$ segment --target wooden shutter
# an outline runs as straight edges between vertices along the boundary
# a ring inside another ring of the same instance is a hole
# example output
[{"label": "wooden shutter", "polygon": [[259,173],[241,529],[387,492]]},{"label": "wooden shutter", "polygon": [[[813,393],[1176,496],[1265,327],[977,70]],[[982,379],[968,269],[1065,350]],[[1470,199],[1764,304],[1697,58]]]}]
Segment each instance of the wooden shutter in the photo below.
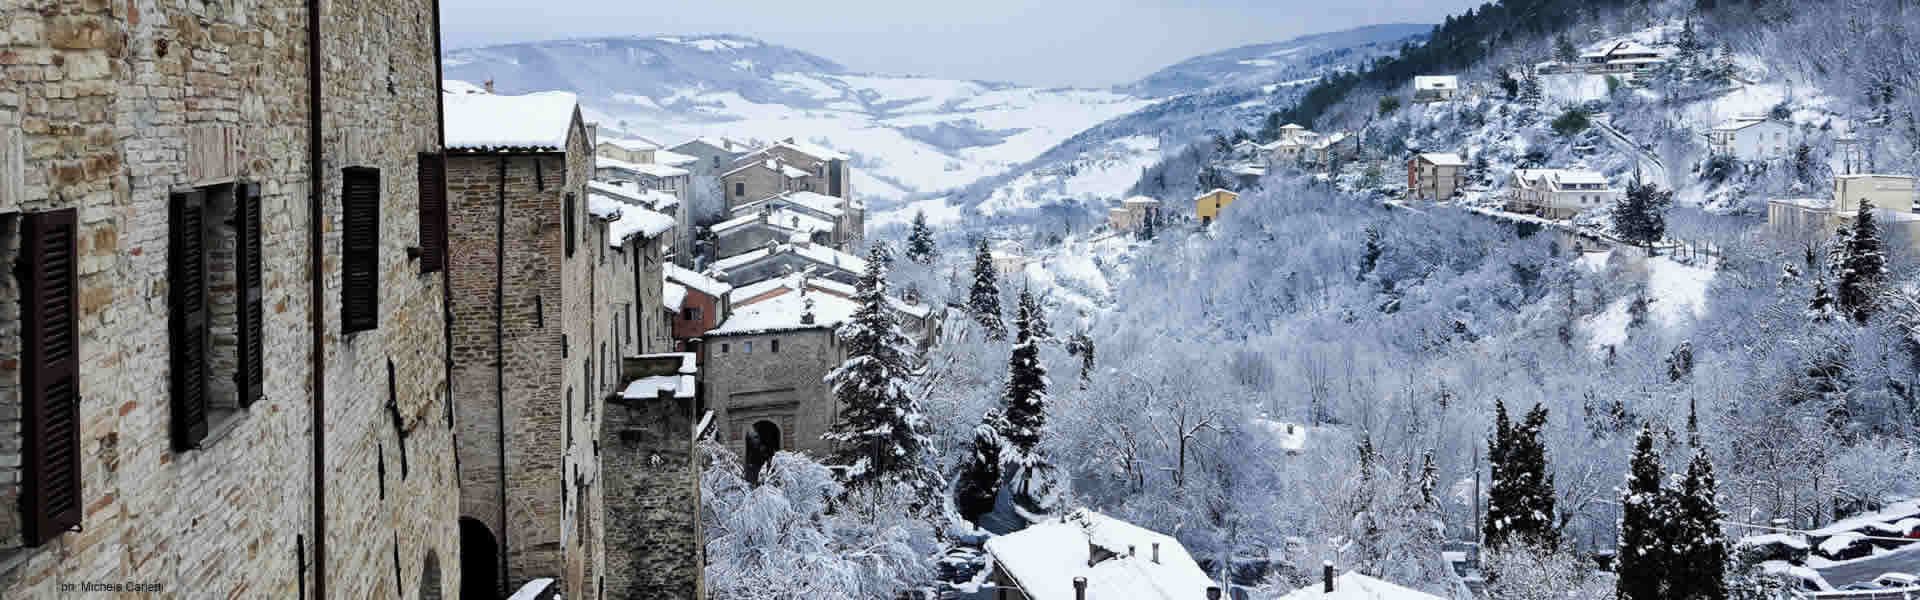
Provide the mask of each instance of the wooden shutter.
[{"label": "wooden shutter", "polygon": [[342,303],[342,333],[350,333],[374,329],[378,327],[380,217],[380,171],[374,168],[350,167],[343,170]]},{"label": "wooden shutter", "polygon": [[263,240],[260,185],[246,182],[235,187],[235,211],[234,215],[237,244],[236,255],[238,304],[237,309],[238,335],[237,366],[234,376],[240,406],[249,407],[264,396],[264,363]]},{"label": "wooden shutter", "polygon": [[439,272],[444,266],[447,249],[448,221],[448,211],[445,189],[445,165],[444,154],[422,153],[419,157],[419,217],[421,257],[420,273]]},{"label": "wooden shutter", "polygon": [[26,215],[24,222],[18,274],[22,287],[22,338],[24,349],[23,464],[25,475],[23,504],[26,544],[35,547],[80,524],[82,512],[77,354],[76,212],[74,208]]},{"label": "wooden shutter", "polygon": [[209,313],[207,291],[207,260],[205,248],[205,195],[201,190],[171,196],[169,226],[170,354],[171,358],[170,429],[172,445],[177,451],[198,448],[208,432],[208,393],[207,389]]},{"label": "wooden shutter", "polygon": [[576,245],[575,204],[575,196],[570,192],[565,195],[563,204],[564,218],[565,251],[568,258],[574,254]]}]

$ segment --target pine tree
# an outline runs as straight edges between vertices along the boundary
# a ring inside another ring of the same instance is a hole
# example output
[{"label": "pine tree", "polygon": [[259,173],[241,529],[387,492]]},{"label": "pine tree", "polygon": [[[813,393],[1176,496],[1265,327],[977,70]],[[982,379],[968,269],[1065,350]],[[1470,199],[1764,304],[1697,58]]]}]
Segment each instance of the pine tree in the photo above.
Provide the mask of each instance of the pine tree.
[{"label": "pine tree", "polygon": [[1834,298],[1829,291],[1829,286],[1824,275],[1814,281],[1814,294],[1808,304],[1807,315],[1810,321],[1821,323],[1831,322],[1835,314]]},{"label": "pine tree", "polygon": [[1041,463],[1037,446],[1047,433],[1048,383],[1045,367],[1039,361],[1037,340],[1032,334],[1032,311],[1023,308],[1031,305],[1030,291],[1022,290],[1019,304],[1023,309],[1019,311],[1016,320],[1016,338],[1009,362],[1009,376],[1003,394],[1006,422],[1002,435],[1017,455],[1012,459],[1022,466],[1031,466]]},{"label": "pine tree", "polygon": [[1554,47],[1556,61],[1565,64],[1572,64],[1579,54],[1577,49],[1569,37],[1563,34],[1556,38]]},{"label": "pine tree", "polygon": [[1676,557],[1672,563],[1669,584],[1670,597],[1683,600],[1724,600],[1729,597],[1725,581],[1730,553],[1720,523],[1725,517],[1717,503],[1717,482],[1714,476],[1712,463],[1704,448],[1696,443],[1681,488],[1674,499],[1675,523],[1680,534],[1674,545]]},{"label": "pine tree", "polygon": [[955,502],[963,517],[971,521],[992,510],[997,499],[1004,472],[1002,466],[1004,459],[1005,441],[999,433],[1006,427],[1004,416],[996,409],[989,409],[974,430],[969,455],[963,463],[956,483]]},{"label": "pine tree", "polygon": [[1855,322],[1864,324],[1876,310],[1877,296],[1886,276],[1886,262],[1870,203],[1863,200],[1858,209],[1850,235],[1846,241],[1843,261],[1839,266],[1839,276],[1835,284],[1835,299],[1838,310],[1852,318]]},{"label": "pine tree", "polygon": [[1070,356],[1079,356],[1082,362],[1079,377],[1079,387],[1084,390],[1091,381],[1092,373],[1094,369],[1095,345],[1090,336],[1083,329],[1074,333],[1070,338],[1066,348]]},{"label": "pine tree", "polygon": [[1662,239],[1666,232],[1665,212],[1672,202],[1672,192],[1659,189],[1655,186],[1636,181],[1629,184],[1626,194],[1612,206],[1610,216],[1616,232],[1626,240],[1648,247]]},{"label": "pine tree", "polygon": [[1496,398],[1494,430],[1488,442],[1488,459],[1491,474],[1484,536],[1489,547],[1498,547],[1507,540],[1508,532],[1506,525],[1510,514],[1517,509],[1516,496],[1510,471],[1509,456],[1512,452],[1513,429],[1503,401]]},{"label": "pine tree", "polygon": [[1538,75],[1530,69],[1522,77],[1519,100],[1524,106],[1534,107],[1540,105],[1544,98],[1544,93]]},{"label": "pine tree", "polygon": [[859,305],[852,318],[835,333],[848,358],[825,377],[842,407],[839,418],[823,439],[837,443],[836,460],[851,467],[847,476],[851,487],[879,485],[906,485],[912,487],[919,498],[935,498],[937,477],[932,470],[932,447],[927,430],[928,422],[909,386],[912,375],[910,342],[895,321],[886,293],[886,269],[881,248],[876,243],[869,252],[866,269],[858,282],[853,300]]},{"label": "pine tree", "polygon": [[997,280],[997,273],[993,264],[987,240],[983,237],[979,242],[973,268],[974,279],[968,300],[968,307],[975,319],[987,333],[988,340],[1004,340],[1007,332],[1001,313],[1000,296]]},{"label": "pine tree", "polygon": [[917,212],[912,222],[906,253],[909,260],[921,264],[931,264],[936,253],[936,247],[931,230],[927,224],[925,215],[923,210]]},{"label": "pine tree", "polygon": [[1510,466],[1516,465],[1521,493],[1519,505],[1522,509],[1515,514],[1510,526],[1512,532],[1524,536],[1532,543],[1551,548],[1558,545],[1558,531],[1554,523],[1556,499],[1553,476],[1549,470],[1544,437],[1548,414],[1544,406],[1537,404],[1529,412],[1522,426],[1515,430],[1514,437],[1519,452],[1510,458]]},{"label": "pine tree", "polygon": [[1030,294],[1023,292],[1020,296],[1021,305],[1017,308],[1017,312],[1026,314],[1030,323],[1030,336],[1039,343],[1047,343],[1055,341],[1048,322],[1045,317],[1044,308],[1040,305],[1039,300]]},{"label": "pine tree", "polygon": [[1384,251],[1380,229],[1376,226],[1369,225],[1365,230],[1365,238],[1356,281],[1363,281],[1367,275],[1373,271]]},{"label": "pine tree", "polygon": [[1150,241],[1154,239],[1157,234],[1155,230],[1157,218],[1156,210],[1149,208],[1148,213],[1142,221],[1136,235],[1137,239]]},{"label": "pine tree", "polygon": [[1665,531],[1669,499],[1663,487],[1663,475],[1658,454],[1654,451],[1654,435],[1649,424],[1643,426],[1637,438],[1621,501],[1622,510],[1619,545],[1616,558],[1617,596],[1619,600],[1660,600],[1667,597],[1668,568],[1674,561]]}]

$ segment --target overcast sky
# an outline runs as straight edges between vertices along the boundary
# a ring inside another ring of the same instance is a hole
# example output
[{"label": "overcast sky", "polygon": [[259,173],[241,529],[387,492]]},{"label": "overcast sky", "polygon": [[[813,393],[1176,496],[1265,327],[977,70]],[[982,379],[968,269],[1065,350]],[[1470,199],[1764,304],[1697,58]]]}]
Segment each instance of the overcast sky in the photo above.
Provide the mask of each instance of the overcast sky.
[{"label": "overcast sky", "polygon": [[1432,23],[1479,4],[1477,0],[647,0],[442,0],[443,42],[448,49],[524,41],[615,35],[742,34],[817,54],[857,71],[1016,82],[1035,85],[1105,86],[1129,82],[1180,60],[1223,49],[1378,23]]}]

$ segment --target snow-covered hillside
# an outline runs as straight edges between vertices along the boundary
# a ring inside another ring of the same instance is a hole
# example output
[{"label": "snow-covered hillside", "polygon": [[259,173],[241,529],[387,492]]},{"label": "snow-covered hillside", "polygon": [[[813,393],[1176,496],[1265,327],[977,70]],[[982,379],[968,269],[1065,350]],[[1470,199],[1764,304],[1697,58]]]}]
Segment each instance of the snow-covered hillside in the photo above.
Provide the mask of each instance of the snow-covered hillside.
[{"label": "snow-covered hillside", "polygon": [[1243,46],[1189,59],[1158,71],[1123,89],[1142,96],[1156,97],[1229,87],[1255,88],[1316,77],[1321,68],[1337,63],[1352,64],[1351,55],[1370,57],[1396,51],[1403,41],[1423,37],[1433,26],[1424,24],[1381,24],[1334,32],[1304,36],[1286,41]]},{"label": "snow-covered hillside", "polygon": [[696,135],[720,135],[742,139],[775,140],[793,136],[853,155],[857,189],[868,198],[885,199],[957,188],[1036,158],[1053,146],[1092,126],[1150,105],[1151,101],[1112,91],[1032,88],[997,83],[850,73],[831,60],[749,38],[725,35],[690,37],[630,37],[524,43],[448,52],[445,64],[447,78],[479,82],[491,79],[506,94],[562,88],[579,93],[587,116],[611,130],[671,142]]}]

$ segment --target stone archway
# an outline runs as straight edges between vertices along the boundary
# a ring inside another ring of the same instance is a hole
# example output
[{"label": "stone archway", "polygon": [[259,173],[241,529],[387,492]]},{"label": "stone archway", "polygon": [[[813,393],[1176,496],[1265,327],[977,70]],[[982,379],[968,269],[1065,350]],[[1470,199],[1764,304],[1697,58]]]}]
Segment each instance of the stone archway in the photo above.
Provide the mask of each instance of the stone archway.
[{"label": "stone archway", "polygon": [[464,517],[459,520],[460,534],[461,600],[496,600],[504,595],[498,579],[500,567],[498,547],[496,539],[486,525],[476,519]]},{"label": "stone archway", "polygon": [[753,424],[747,434],[745,459],[746,477],[749,482],[758,484],[761,470],[781,448],[782,440],[782,433],[778,425],[768,420],[761,420]]},{"label": "stone archway", "polygon": [[418,598],[422,600],[443,600],[443,593],[439,560],[436,551],[429,550],[424,562]]}]

